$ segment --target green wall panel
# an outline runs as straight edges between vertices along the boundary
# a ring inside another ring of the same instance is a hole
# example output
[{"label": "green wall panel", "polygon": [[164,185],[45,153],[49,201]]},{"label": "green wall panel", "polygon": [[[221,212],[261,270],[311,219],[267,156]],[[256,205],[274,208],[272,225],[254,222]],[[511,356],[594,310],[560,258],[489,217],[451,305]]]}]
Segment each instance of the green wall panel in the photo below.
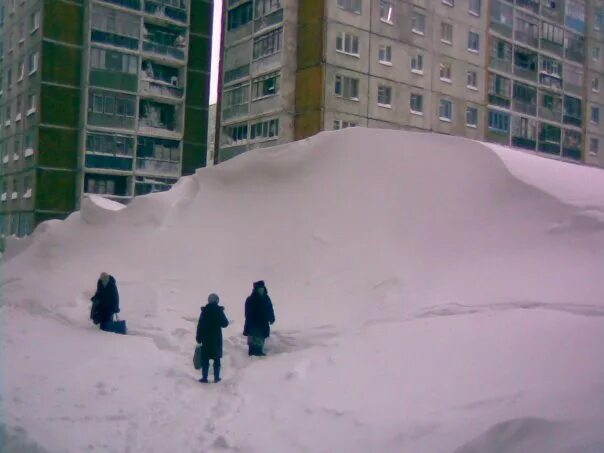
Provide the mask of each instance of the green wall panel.
[{"label": "green wall panel", "polygon": [[59,168],[76,169],[78,165],[78,150],[79,146],[77,130],[58,129],[41,126],[39,131],[38,164],[42,166],[49,166]]},{"label": "green wall panel", "polygon": [[81,45],[83,37],[83,6],[59,0],[44,0],[43,31],[43,36],[54,40],[77,45]]},{"label": "green wall panel", "polygon": [[81,81],[82,51],[78,48],[70,47],[50,42],[43,42],[42,67],[42,79],[43,81],[75,86],[79,86]]},{"label": "green wall panel", "polygon": [[191,7],[191,13],[190,26],[193,33],[203,34],[211,36],[212,32],[213,2],[209,2],[201,0],[192,0]]},{"label": "green wall panel", "polygon": [[188,71],[187,76],[187,84],[186,101],[187,105],[206,108],[208,107],[210,83],[210,76],[204,73],[201,73]]},{"label": "green wall panel", "polygon": [[41,112],[41,123],[50,124],[76,128],[79,126],[80,94],[80,90],[76,89],[56,86],[43,85],[40,102]]},{"label": "green wall panel", "polygon": [[207,146],[202,144],[196,145],[187,143],[183,143],[183,160],[182,167],[183,175],[189,175],[194,173],[196,169],[206,166],[207,150]]},{"label": "green wall panel", "polygon": [[68,212],[75,209],[76,177],[76,172],[38,169],[36,182],[37,186],[36,191],[36,210],[47,210]]},{"label": "green wall panel", "polygon": [[208,114],[207,110],[200,110],[187,107],[185,113],[185,126],[184,141],[191,143],[198,143],[207,144],[207,132]]},{"label": "green wall panel", "polygon": [[206,37],[190,35],[189,59],[188,64],[191,69],[209,72],[210,71],[211,57],[211,39]]}]

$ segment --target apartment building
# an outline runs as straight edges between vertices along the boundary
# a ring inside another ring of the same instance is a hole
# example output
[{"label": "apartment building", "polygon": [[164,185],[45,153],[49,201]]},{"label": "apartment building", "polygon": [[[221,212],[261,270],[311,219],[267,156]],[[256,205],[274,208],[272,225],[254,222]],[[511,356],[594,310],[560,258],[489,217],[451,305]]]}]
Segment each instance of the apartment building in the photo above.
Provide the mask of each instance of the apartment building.
[{"label": "apartment building", "polygon": [[602,1],[566,0],[324,0],[304,2],[293,0],[229,0],[226,5],[225,38],[223,44],[223,76],[220,94],[220,132],[218,161],[223,161],[249,149],[283,143],[327,130],[356,126],[432,131],[512,145],[560,158],[602,165],[602,129],[599,123],[599,83],[604,74],[600,57]]},{"label": "apartment building", "polygon": [[207,117],[213,1],[196,0],[4,0],[0,6],[0,171],[0,226],[2,235],[27,235],[43,220],[65,217],[78,208],[82,196],[100,194],[125,203],[134,196],[167,189],[181,176],[205,165],[207,150]]}]

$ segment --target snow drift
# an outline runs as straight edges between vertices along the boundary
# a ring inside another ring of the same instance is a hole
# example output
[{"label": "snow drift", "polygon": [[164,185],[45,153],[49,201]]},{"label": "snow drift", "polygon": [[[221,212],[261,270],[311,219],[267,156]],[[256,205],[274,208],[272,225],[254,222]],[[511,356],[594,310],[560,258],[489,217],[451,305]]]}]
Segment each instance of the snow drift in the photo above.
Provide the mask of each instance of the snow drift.
[{"label": "snow drift", "polygon": [[[181,180],[170,192],[137,198],[125,209],[93,199],[65,221],[42,224],[30,238],[9,241],[3,269],[3,383],[2,401],[6,440],[43,451],[106,451],[381,452],[604,451],[604,436],[598,431],[604,420],[604,284],[600,276],[604,261],[604,174],[597,170],[556,162],[458,138],[396,131],[354,129],[323,134],[294,144],[251,152]],[[209,292],[218,292],[232,323],[225,333],[224,383],[200,388],[190,364],[198,309]],[[266,360],[249,360],[241,337],[243,302],[255,279],[264,279],[275,304],[277,320]],[[131,335],[125,338],[96,331],[88,322],[89,299],[100,271],[115,274]]]}]

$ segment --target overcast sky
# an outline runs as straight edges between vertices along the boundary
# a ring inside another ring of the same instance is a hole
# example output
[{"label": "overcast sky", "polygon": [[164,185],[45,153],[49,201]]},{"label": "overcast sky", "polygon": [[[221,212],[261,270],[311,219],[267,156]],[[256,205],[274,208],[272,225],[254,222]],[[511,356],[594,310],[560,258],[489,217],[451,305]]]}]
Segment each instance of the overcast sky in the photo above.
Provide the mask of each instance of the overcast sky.
[{"label": "overcast sky", "polygon": [[211,76],[210,99],[210,105],[216,102],[217,85],[218,65],[220,45],[220,18],[222,7],[222,0],[214,0],[214,17],[213,21],[214,25],[213,29],[212,50],[212,63]]}]

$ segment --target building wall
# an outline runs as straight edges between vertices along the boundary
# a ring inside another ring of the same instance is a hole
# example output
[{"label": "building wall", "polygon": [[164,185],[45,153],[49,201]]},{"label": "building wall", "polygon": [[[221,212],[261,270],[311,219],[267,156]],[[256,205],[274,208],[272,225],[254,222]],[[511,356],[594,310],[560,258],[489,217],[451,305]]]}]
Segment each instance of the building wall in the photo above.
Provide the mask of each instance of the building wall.
[{"label": "building wall", "polygon": [[[587,93],[586,116],[588,120],[585,143],[586,149],[585,157],[588,164],[604,167],[604,0],[594,0],[587,5],[588,27],[587,54],[587,72],[586,89]],[[591,121],[591,107],[599,107],[600,117],[599,124]],[[597,89],[592,85],[597,83]]]},{"label": "building wall", "polygon": [[[63,218],[79,207],[80,198],[88,193],[98,193],[127,202],[136,194],[167,189],[182,174],[189,174],[205,163],[207,140],[207,107],[209,94],[212,0],[192,0],[176,5],[172,2],[133,0],[16,0],[0,4],[2,55],[0,66],[2,78],[0,145],[0,188],[4,194],[0,202],[1,234],[28,234],[39,222],[52,218]],[[112,18],[112,26],[105,30],[107,21],[92,18],[101,11]],[[111,189],[112,181],[125,181],[120,192]],[[27,66],[23,77],[18,77],[22,61]],[[122,99],[130,99],[127,116]],[[162,42],[173,31],[174,42]],[[119,23],[127,16],[132,28]],[[89,144],[101,134],[104,140]],[[160,103],[165,110],[153,109]]]}]

